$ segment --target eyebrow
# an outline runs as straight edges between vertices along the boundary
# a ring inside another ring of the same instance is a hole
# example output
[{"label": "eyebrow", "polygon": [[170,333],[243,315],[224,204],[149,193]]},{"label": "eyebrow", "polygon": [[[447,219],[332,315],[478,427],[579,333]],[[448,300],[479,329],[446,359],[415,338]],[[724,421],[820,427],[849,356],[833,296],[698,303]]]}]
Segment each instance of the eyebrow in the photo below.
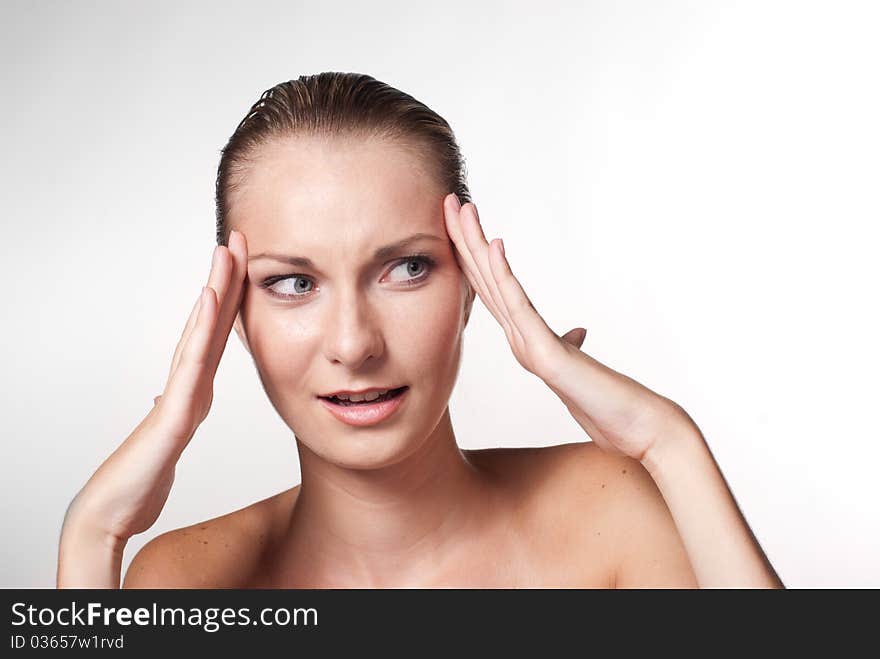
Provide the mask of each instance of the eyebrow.
[{"label": "eyebrow", "polygon": [[[374,260],[379,260],[393,256],[418,241],[428,239],[442,242],[444,239],[436,235],[427,233],[417,233],[403,239],[379,248],[374,253]],[[268,259],[278,261],[292,266],[316,269],[314,263],[309,259],[305,257],[265,252],[248,257],[248,262],[263,259]]]}]

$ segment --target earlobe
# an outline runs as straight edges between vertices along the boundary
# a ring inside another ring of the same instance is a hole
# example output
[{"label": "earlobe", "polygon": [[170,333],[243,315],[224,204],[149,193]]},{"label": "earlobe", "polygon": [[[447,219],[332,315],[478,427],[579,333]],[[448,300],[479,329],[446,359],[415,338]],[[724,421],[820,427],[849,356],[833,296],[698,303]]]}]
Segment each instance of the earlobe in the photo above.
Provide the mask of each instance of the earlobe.
[{"label": "earlobe", "polygon": [[236,332],[245,348],[250,355],[251,352],[241,320],[241,316],[240,311],[236,316],[234,321],[233,326]]}]

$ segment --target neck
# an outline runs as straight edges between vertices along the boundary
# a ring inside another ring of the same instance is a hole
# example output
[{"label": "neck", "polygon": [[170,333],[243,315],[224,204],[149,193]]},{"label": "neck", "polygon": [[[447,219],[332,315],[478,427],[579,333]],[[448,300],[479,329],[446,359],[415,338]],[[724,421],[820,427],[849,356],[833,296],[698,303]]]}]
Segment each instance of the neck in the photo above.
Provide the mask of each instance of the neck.
[{"label": "neck", "polygon": [[298,441],[302,478],[300,491],[290,522],[285,551],[296,572],[307,571],[311,576],[336,582],[342,587],[355,584],[374,586],[404,584],[410,579],[424,583],[426,572],[440,570],[444,559],[461,549],[461,538],[478,527],[477,517],[488,499],[485,480],[458,447],[447,408],[434,431],[413,453],[395,464],[376,469],[348,469],[323,460]]}]

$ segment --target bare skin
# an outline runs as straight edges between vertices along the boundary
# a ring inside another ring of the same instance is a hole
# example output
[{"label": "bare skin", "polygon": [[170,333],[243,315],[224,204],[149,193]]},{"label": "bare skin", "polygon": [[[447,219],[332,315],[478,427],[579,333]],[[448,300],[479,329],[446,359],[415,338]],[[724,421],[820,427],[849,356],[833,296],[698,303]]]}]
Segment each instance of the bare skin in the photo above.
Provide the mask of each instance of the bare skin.
[{"label": "bare skin", "polygon": [[[400,569],[381,580],[362,579],[343,568],[333,569],[307,552],[291,553],[289,540],[300,489],[300,485],[232,513],[160,535],[139,551],[128,571],[122,588],[347,588],[394,587],[537,588],[543,587],[580,588],[648,587],[693,588],[697,586],[688,558],[666,506],[641,464],[628,458],[604,453],[590,442],[536,448],[464,450],[463,454],[474,467],[477,481],[485,488],[485,506],[446,539],[442,549],[432,549],[431,560],[408,573]],[[626,555],[633,583],[619,584],[621,560]]]},{"label": "bare skin", "polygon": [[[744,522],[696,426],[681,407],[579,351],[586,331],[579,327],[560,337],[543,322],[510,270],[501,241],[486,242],[474,204],[463,205],[434,180],[430,169],[412,151],[387,142],[296,139],[266,145],[232,200],[229,244],[216,247],[207,286],[188,319],[175,353],[165,390],[147,416],[86,483],[67,511],[59,549],[58,587],[119,587],[122,556],[129,538],[152,527],[167,499],[177,461],[212,406],[214,375],[233,326],[252,358],[271,404],[294,433],[302,476],[301,485],[229,514],[156,537],[136,555],[126,575],[123,587],[632,587],[781,586]],[[517,361],[551,388],[593,441],[529,449],[459,450],[448,409],[475,292],[502,327]],[[326,410],[319,397],[339,390],[388,389],[408,386],[397,413],[379,424],[357,427],[342,422]]]}]

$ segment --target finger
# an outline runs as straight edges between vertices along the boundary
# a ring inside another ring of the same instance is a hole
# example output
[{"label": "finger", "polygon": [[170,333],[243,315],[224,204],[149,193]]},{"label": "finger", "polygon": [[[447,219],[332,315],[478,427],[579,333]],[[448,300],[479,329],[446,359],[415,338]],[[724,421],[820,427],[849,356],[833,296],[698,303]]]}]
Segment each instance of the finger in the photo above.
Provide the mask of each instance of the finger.
[{"label": "finger", "polygon": [[489,246],[479,221],[479,216],[475,204],[470,203],[462,207],[461,216],[462,231],[468,248],[473,257],[484,286],[489,292],[495,306],[505,321],[500,321],[504,325],[510,325],[509,311],[505,305],[489,263]]},{"label": "finger", "polygon": [[[180,355],[189,337],[195,324],[202,297],[201,292],[196,301],[188,319],[181,337],[176,347],[169,372],[169,379],[176,369],[180,359]],[[212,263],[211,270],[213,271],[216,266],[218,255],[218,246],[216,246],[212,255]]]},{"label": "finger", "polygon": [[215,372],[229,340],[229,334],[237,316],[244,296],[245,282],[247,278],[247,261],[248,255],[247,240],[242,232],[233,230],[229,236],[229,251],[232,266],[228,288],[225,295],[217,322],[216,336],[212,356],[212,367]]},{"label": "finger", "polygon": [[474,258],[469,249],[462,230],[461,215],[462,208],[459,204],[456,195],[450,194],[444,205],[447,231],[452,239],[462,269],[486,306],[499,323],[504,324],[503,315],[496,305],[480,276]]},{"label": "finger", "polygon": [[[210,348],[216,327],[218,312],[218,302],[216,293],[211,287],[204,287],[196,323],[180,356],[180,361],[172,376],[165,393],[163,404],[174,403],[187,408],[194,399],[199,385],[206,376],[206,366],[210,357]],[[182,407],[178,412],[186,412]]]},{"label": "finger", "polygon": [[580,349],[584,342],[587,331],[585,328],[574,328],[561,337],[563,340]]},{"label": "finger", "polygon": [[228,307],[228,294],[230,290],[235,266],[234,259],[228,247],[223,245],[217,245],[217,261],[212,268],[207,284],[215,293],[218,306],[218,316],[215,328],[215,336],[211,337],[205,363],[206,367],[213,373],[219,360],[226,341],[225,337],[220,335],[224,314]]},{"label": "finger", "polygon": [[474,275],[475,266],[472,258],[467,250],[462,233],[459,217],[461,206],[457,196],[452,192],[444,200],[444,219],[447,233],[451,238],[453,245],[453,253],[461,269],[465,274],[472,288],[483,298],[478,279]]},{"label": "finger", "polygon": [[180,354],[190,335],[195,324],[198,312],[200,307],[202,296],[200,294],[193,306],[184,328],[184,329],[175,349],[168,375],[169,380],[179,362]]},{"label": "finger", "polygon": [[468,205],[461,206],[454,204],[452,208],[453,212],[450,220],[450,224],[454,238],[455,247],[464,263],[464,269],[474,288],[479,294],[483,302],[498,322],[502,322],[503,316],[484,279],[481,274],[473,249],[468,242],[465,227],[465,209]]},{"label": "finger", "polygon": [[517,279],[513,274],[503,249],[503,242],[499,239],[495,239],[490,247],[490,265],[500,293],[513,324],[522,336],[530,336],[533,332],[544,331],[552,331],[534,307]]}]

